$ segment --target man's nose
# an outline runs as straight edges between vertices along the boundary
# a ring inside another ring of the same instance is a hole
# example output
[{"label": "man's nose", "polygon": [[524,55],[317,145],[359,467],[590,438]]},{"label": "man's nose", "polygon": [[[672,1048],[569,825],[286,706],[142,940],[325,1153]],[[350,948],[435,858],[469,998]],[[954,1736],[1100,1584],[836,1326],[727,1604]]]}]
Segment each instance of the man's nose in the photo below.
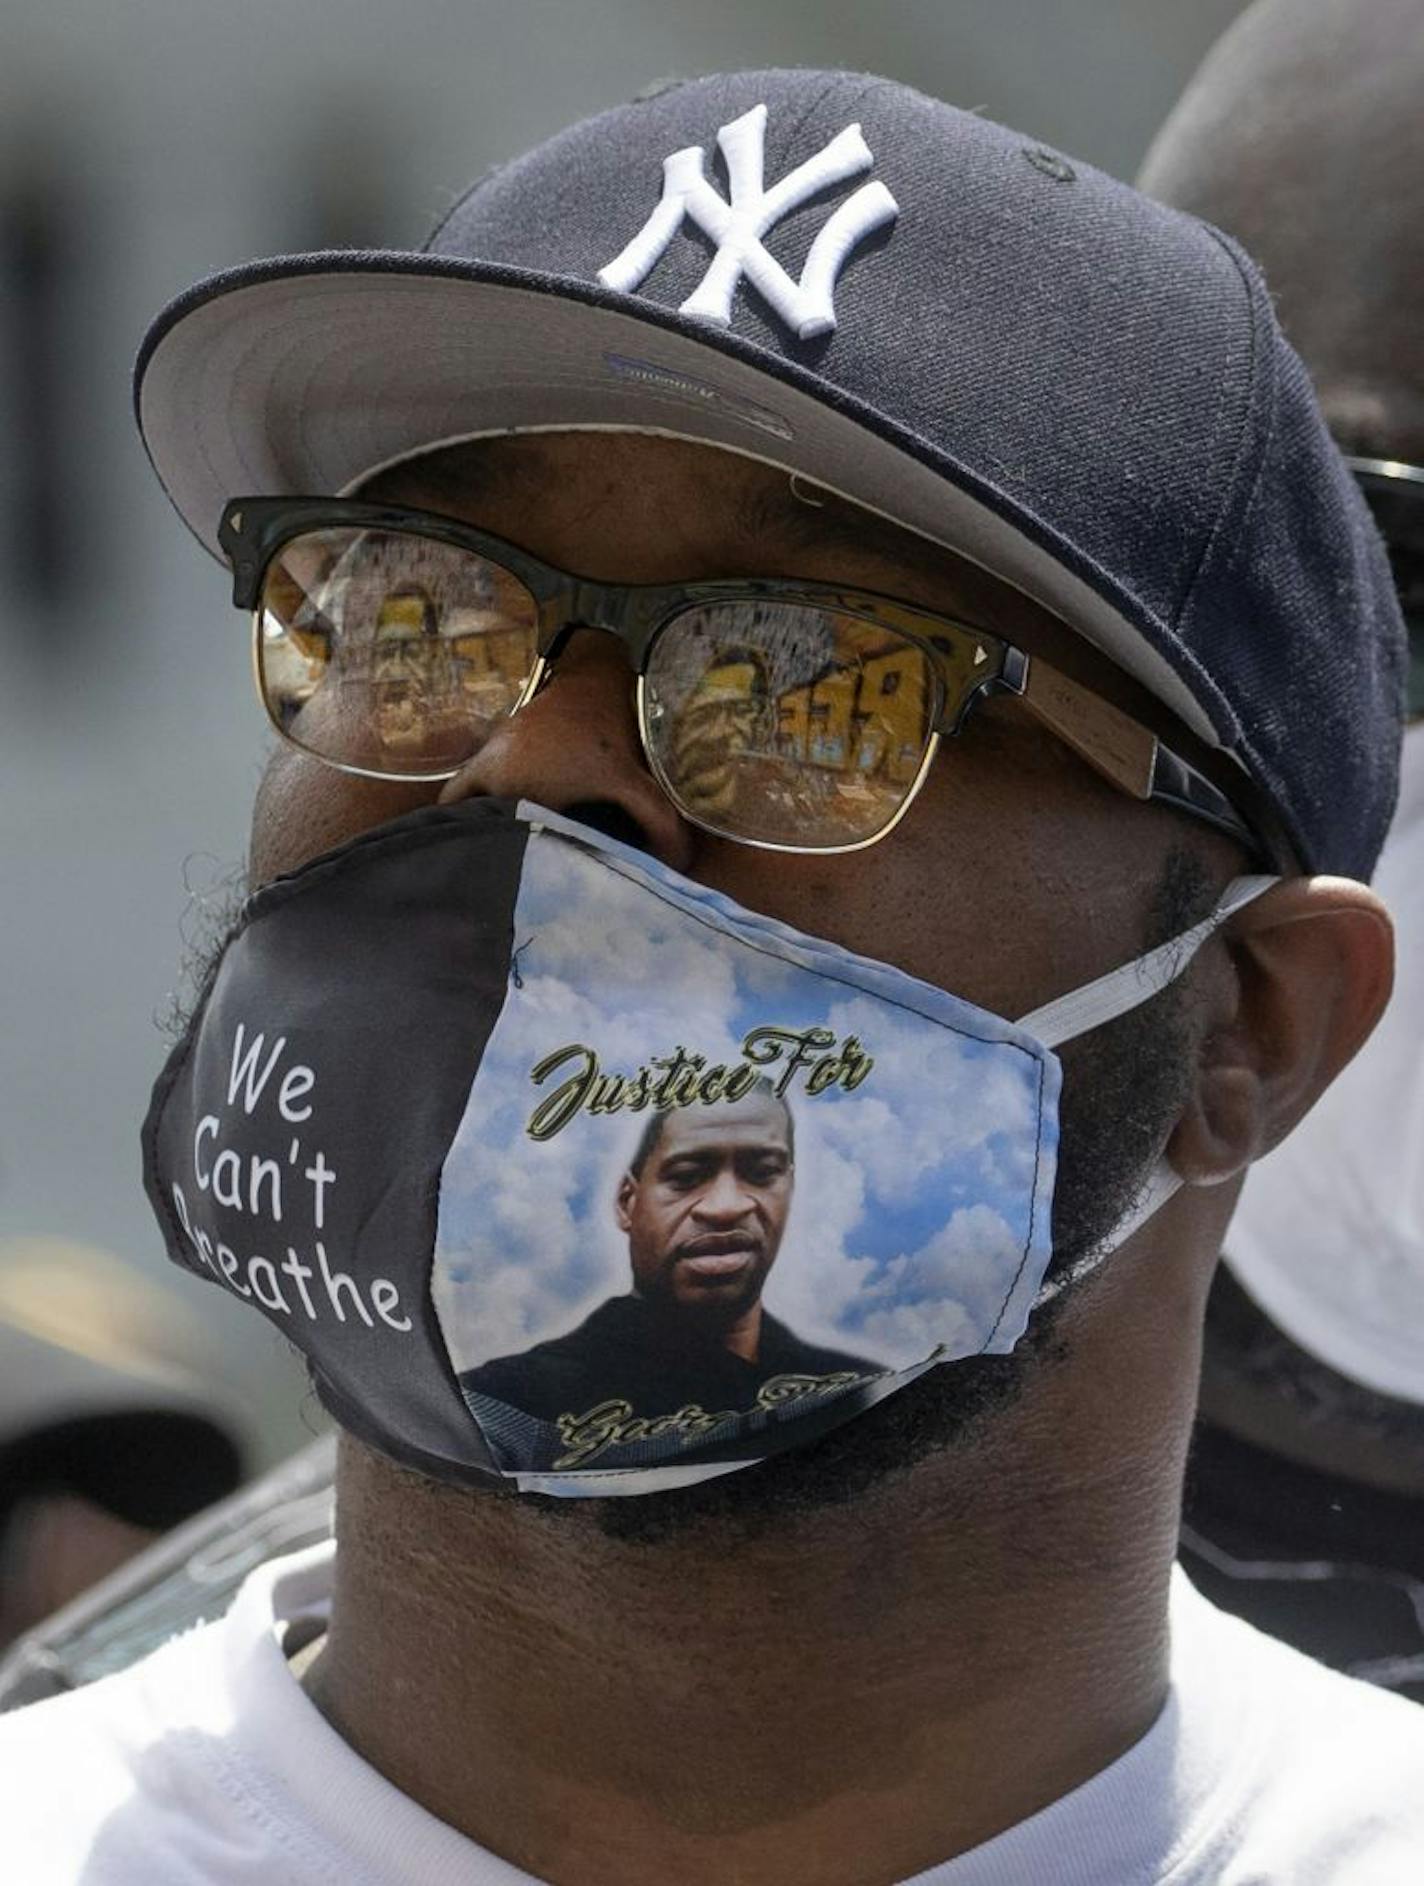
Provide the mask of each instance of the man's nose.
[{"label": "man's nose", "polygon": [[755,1195],[743,1182],[730,1165],[720,1170],[710,1185],[700,1193],[694,1206],[694,1216],[704,1222],[733,1224],[749,1215],[755,1208]]},{"label": "man's nose", "polygon": [[637,728],[634,677],[618,641],[606,632],[581,628],[566,640],[542,689],[523,709],[497,724],[481,748],[444,787],[439,798],[444,804],[475,796],[528,799],[562,813],[589,802],[612,803],[636,823],[648,851],[673,869],[686,870],[691,860],[692,832],[646,767]]}]

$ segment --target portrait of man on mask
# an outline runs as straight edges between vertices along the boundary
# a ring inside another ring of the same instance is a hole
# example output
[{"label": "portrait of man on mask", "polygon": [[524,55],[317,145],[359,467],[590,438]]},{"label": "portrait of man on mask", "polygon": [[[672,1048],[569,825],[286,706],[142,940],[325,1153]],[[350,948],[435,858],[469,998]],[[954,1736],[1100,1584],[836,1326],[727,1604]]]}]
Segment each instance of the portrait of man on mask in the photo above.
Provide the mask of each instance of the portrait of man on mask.
[{"label": "portrait of man on mask", "polygon": [[605,1299],[577,1328],[520,1354],[500,1357],[462,1375],[461,1386],[478,1417],[483,1397],[501,1401],[558,1427],[562,1447],[554,1465],[569,1466],[663,1432],[694,1440],[740,1411],[842,1390],[879,1371],[877,1364],[804,1341],[762,1305],[763,1292],[786,1230],[795,1191],[795,1121],[789,1105],[762,1075],[742,1097],[713,1106],[653,1112],[643,1129],[612,1199],[617,1228],[625,1239],[631,1288]]}]

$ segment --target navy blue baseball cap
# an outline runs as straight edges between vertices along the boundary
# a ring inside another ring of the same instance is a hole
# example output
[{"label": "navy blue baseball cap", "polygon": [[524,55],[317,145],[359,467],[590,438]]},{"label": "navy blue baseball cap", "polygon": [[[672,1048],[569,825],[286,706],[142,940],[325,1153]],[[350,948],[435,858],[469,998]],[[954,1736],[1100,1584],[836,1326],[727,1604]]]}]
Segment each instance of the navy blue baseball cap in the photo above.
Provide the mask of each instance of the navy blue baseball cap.
[{"label": "navy blue baseball cap", "polygon": [[183,518],[215,556],[221,507],[234,495],[348,492],[376,470],[459,439],[541,429],[624,428],[712,443],[788,469],[970,558],[1045,605],[1241,767],[1306,869],[1369,877],[1396,800],[1405,639],[1384,551],[1254,267],[1229,237],[1009,130],[874,76],[796,70],[730,74],[675,85],[575,126],[475,184],[418,252],[340,251],[259,261],[198,284],[158,316],[135,370],[138,420],[155,470]]}]

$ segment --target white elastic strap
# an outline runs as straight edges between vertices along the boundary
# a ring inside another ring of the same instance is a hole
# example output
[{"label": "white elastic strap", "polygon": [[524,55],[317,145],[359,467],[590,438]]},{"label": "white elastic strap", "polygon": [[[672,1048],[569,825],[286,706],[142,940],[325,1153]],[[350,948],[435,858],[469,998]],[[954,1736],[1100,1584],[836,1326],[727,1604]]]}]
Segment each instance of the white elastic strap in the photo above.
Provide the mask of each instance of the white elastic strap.
[{"label": "white elastic strap", "polygon": [[1128,1213],[1101,1243],[1040,1289],[1034,1300],[1034,1308],[1039,1307],[1094,1271],[1152,1217],[1180,1188],[1182,1181],[1164,1157],[1153,1170],[1142,1192]]},{"label": "white elastic strap", "polygon": [[[1199,924],[1146,955],[1023,1017],[1018,1024],[1052,1048],[1133,1009],[1171,983],[1187,969],[1201,946],[1226,920],[1280,880],[1276,875],[1240,877],[1229,884],[1214,911]],[[1033,1303],[1036,1309],[1090,1274],[1129,1239],[1179,1190],[1182,1181],[1165,1158],[1160,1159],[1131,1209],[1102,1243],[1040,1289]]]},{"label": "white elastic strap", "polygon": [[1021,1017],[1016,1025],[1052,1049],[1137,1007],[1177,979],[1188,968],[1203,943],[1234,914],[1281,880],[1273,874],[1236,878],[1227,887],[1214,911],[1197,925],[1150,952]]}]

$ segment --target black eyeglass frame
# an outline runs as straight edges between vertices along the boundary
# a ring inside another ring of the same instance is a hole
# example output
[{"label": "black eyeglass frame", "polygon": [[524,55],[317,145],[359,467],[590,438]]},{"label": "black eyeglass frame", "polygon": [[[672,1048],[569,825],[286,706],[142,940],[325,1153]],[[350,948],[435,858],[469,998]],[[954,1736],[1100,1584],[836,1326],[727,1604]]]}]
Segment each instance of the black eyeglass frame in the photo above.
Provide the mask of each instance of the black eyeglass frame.
[{"label": "black eyeglass frame", "polygon": [[[268,700],[261,673],[262,593],[269,565],[286,543],[314,531],[346,528],[391,531],[443,542],[494,563],[517,578],[533,598],[537,612],[536,660],[511,715],[532,700],[569,635],[587,627],[618,637],[637,676],[638,727],[644,755],[659,784],[690,823],[758,849],[827,855],[864,849],[890,834],[922,787],[941,738],[959,735],[977,703],[996,694],[1016,696],[1030,713],[1119,790],[1197,819],[1241,843],[1253,859],[1279,868],[1277,853],[1216,785],[1132,716],[990,630],[876,593],[792,579],[740,578],[668,585],[619,585],[596,582],[550,565],[516,544],[448,517],[407,507],[319,496],[234,498],[224,508],[217,535],[232,568],[234,605],[253,614],[255,681],[266,714],[281,737],[326,765],[355,776],[397,781],[449,780],[459,767],[432,773],[390,773],[335,759],[308,748],[281,725]],[[645,677],[651,652],[661,632],[688,611],[710,603],[770,601],[830,610],[874,624],[926,651],[938,692],[924,755],[892,818],[870,837],[842,846],[793,845],[743,837],[688,809],[659,764],[646,719]],[[976,682],[949,701],[950,653],[966,636],[976,644]]]},{"label": "black eyeglass frame", "polygon": [[[1407,682],[1406,714],[1411,723],[1424,718],[1424,610],[1411,605],[1411,594],[1417,594],[1420,577],[1424,574],[1424,468],[1405,461],[1348,455],[1345,460],[1361,489],[1389,553],[1410,642]],[[1408,532],[1399,531],[1399,500],[1405,500],[1404,514],[1411,520]],[[1410,579],[1406,588],[1406,568]]]}]

